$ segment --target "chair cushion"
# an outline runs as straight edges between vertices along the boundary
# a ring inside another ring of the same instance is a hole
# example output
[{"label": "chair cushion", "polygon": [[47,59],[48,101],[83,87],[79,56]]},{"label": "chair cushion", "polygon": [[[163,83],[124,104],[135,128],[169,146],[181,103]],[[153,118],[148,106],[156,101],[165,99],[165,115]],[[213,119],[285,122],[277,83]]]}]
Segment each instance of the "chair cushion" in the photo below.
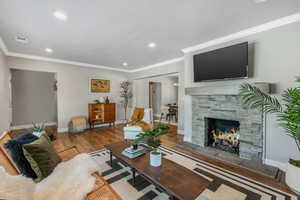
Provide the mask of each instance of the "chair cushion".
[{"label": "chair cushion", "polygon": [[34,134],[26,133],[28,134],[23,134],[13,139],[8,141],[5,145],[5,147],[9,153],[11,157],[15,163],[21,174],[22,174],[27,177],[34,179],[38,177],[37,176],[29,163],[24,155],[22,148],[22,145],[33,142],[34,141],[38,139],[39,138],[33,135]]},{"label": "chair cushion", "polygon": [[31,166],[36,173],[38,177],[38,180],[41,180],[48,176],[52,172],[59,162],[61,162],[61,159],[58,154],[55,150],[48,136],[44,134],[38,139],[31,143],[23,145],[24,154],[27,159],[31,165]]},{"label": "chair cushion", "polygon": [[124,126],[124,131],[132,131],[139,132],[143,132],[142,128],[139,126],[126,126],[125,128]]}]

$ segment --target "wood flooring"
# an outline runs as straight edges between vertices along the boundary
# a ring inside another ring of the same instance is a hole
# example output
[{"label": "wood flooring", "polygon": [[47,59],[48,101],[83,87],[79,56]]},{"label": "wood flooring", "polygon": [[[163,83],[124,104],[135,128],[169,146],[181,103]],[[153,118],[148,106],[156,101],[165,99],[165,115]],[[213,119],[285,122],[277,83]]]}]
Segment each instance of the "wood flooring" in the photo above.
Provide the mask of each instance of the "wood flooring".
[{"label": "wood flooring", "polygon": [[[53,143],[55,147],[58,152],[64,151],[64,150],[75,146],[80,153],[84,153],[93,152],[102,149],[105,145],[124,140],[123,125],[119,125],[112,127],[98,128],[86,130],[85,132],[81,133],[72,134],[66,133],[56,133],[57,139]],[[177,126],[170,126],[170,130],[171,134],[161,136],[162,144],[166,146],[203,160],[215,165],[242,175],[248,177],[266,184],[277,188],[287,192],[292,193],[285,184],[283,179],[277,180],[271,178],[255,172],[254,170],[250,170],[245,168],[218,160],[212,157],[198,153],[185,149],[176,145],[177,144],[183,141],[183,136],[177,134]]]}]

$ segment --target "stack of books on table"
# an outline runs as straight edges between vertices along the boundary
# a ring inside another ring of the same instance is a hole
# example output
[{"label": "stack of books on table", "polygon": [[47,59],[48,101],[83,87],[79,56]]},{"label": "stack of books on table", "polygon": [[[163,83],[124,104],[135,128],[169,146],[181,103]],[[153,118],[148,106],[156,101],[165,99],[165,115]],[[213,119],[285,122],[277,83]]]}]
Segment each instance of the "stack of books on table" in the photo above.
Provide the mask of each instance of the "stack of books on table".
[{"label": "stack of books on table", "polygon": [[133,147],[129,147],[124,150],[123,150],[122,154],[130,158],[135,158],[139,156],[144,154],[146,152],[146,148],[141,146],[137,146],[139,147],[136,149],[131,148]]}]

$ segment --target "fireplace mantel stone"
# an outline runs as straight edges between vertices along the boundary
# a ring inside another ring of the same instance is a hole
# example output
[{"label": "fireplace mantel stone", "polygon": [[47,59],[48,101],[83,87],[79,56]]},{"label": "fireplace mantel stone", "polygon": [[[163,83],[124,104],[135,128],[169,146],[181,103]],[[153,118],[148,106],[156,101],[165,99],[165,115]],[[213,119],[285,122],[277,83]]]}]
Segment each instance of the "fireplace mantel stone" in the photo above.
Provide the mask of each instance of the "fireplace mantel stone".
[{"label": "fireplace mantel stone", "polygon": [[[194,96],[205,95],[238,95],[239,93],[240,85],[238,84],[236,84],[234,85],[213,86],[204,86],[188,88],[185,88],[185,94],[188,95]],[[270,93],[270,83],[258,82],[257,83],[253,83],[253,85],[254,85],[263,91],[263,92]]]}]

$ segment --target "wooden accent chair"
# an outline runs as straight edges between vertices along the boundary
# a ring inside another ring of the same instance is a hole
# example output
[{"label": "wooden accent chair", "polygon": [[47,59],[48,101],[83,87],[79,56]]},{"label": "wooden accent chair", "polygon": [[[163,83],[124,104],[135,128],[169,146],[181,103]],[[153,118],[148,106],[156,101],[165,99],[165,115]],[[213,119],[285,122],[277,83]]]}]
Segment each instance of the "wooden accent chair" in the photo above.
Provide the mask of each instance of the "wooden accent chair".
[{"label": "wooden accent chair", "polygon": [[[93,173],[95,174],[91,174],[96,178],[96,183],[92,191],[86,196],[85,200],[121,200],[121,198],[113,189],[103,178],[99,173]],[[4,167],[9,174],[14,175],[18,175],[19,173],[18,169],[17,168],[7,152],[6,151],[3,145],[12,138],[9,134],[10,133],[6,132],[0,138],[0,165]],[[62,151],[58,152],[63,161],[67,161],[71,159],[78,154],[79,154],[79,152],[75,146],[70,148],[69,148]]]}]

